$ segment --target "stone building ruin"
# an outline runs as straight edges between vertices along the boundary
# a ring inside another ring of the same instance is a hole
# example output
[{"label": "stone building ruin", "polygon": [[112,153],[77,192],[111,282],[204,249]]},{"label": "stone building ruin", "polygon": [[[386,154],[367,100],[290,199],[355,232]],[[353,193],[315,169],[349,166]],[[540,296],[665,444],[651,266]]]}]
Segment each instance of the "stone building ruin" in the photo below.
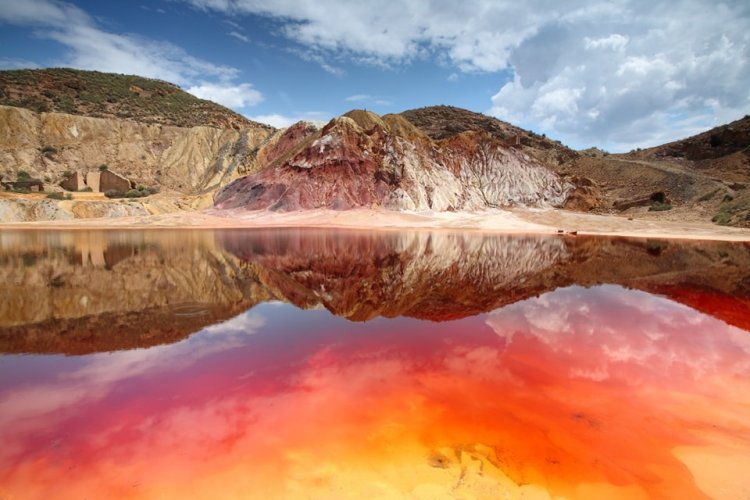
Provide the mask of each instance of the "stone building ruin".
[{"label": "stone building ruin", "polygon": [[84,174],[80,172],[74,172],[62,181],[59,185],[64,189],[70,191],[80,191],[89,188],[94,192],[106,192],[112,190],[124,193],[135,187],[131,181],[124,177],[109,170],[105,170],[88,172]]}]

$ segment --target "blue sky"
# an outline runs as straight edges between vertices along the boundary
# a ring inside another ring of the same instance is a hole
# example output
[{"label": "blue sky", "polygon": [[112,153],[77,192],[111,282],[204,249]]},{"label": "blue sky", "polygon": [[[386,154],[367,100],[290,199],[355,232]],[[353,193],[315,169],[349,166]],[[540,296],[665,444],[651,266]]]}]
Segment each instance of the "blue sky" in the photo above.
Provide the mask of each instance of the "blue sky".
[{"label": "blue sky", "polygon": [[66,66],[140,75],[170,80],[198,96],[215,100],[251,118],[281,127],[300,119],[325,121],[352,108],[365,108],[381,114],[435,104],[449,104],[488,114],[557,139],[575,148],[597,146],[616,152],[681,138],[750,113],[750,3],[741,1],[718,3],[700,0],[656,1],[626,0],[618,2],[530,0],[526,2],[495,0],[393,0],[389,1],[293,0],[196,0],[106,1],[0,0],[0,68]]}]

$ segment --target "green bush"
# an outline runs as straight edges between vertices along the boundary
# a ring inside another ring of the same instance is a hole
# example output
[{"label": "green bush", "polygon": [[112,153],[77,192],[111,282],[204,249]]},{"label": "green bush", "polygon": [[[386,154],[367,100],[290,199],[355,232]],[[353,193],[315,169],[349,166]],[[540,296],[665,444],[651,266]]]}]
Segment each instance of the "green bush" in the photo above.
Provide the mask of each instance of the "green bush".
[{"label": "green bush", "polygon": [[99,166],[99,171],[103,171],[108,170],[108,166],[105,164],[103,164]]},{"label": "green bush", "polygon": [[107,198],[121,198],[125,196],[125,193],[115,190],[111,189],[113,190],[108,190],[104,193]]},{"label": "green bush", "polygon": [[713,222],[719,225],[727,225],[731,222],[732,216],[730,213],[726,212],[719,212],[719,213],[715,215],[712,219],[712,223]]},{"label": "green bush", "polygon": [[27,180],[31,178],[31,176],[27,171],[23,170],[19,170],[16,174],[16,176],[17,180],[21,181],[22,180]]},{"label": "green bush", "polygon": [[57,200],[61,200],[65,199],[65,197],[64,193],[60,192],[51,192],[46,195],[46,198],[51,199]]},{"label": "green bush", "polygon": [[703,195],[699,198],[698,197],[698,201],[706,201],[710,200],[718,193],[719,189],[715,189],[715,190],[709,192]]},{"label": "green bush", "polygon": [[79,192],[93,192],[93,189],[91,187],[87,186],[79,190]]},{"label": "green bush", "polygon": [[654,202],[649,209],[649,211],[665,211],[670,210],[673,208],[671,204],[669,204],[658,202]]}]

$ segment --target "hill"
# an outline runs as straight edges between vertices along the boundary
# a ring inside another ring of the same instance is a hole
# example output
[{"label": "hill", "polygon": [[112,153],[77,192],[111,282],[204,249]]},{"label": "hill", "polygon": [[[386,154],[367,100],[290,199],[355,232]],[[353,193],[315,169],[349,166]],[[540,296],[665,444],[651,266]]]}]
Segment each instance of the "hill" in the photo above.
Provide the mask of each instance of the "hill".
[{"label": "hill", "polygon": [[633,216],[682,220],[711,220],[717,224],[750,227],[750,194],[747,189],[750,184],[750,116],[684,139],[655,147],[622,154],[610,154],[594,149],[582,151],[580,155],[560,167],[560,173],[588,178],[600,188],[603,203],[597,210],[612,213],[622,213]]},{"label": "hill", "polygon": [[[379,207],[395,210],[475,210],[512,206],[562,206],[576,187],[552,171],[544,158],[551,152],[554,157],[575,154],[563,148],[543,150],[535,148],[518,135],[471,125],[481,121],[473,113],[458,111],[468,117],[465,121],[417,119],[423,112],[409,114],[380,116],[364,110],[354,110],[332,120],[319,131],[301,122],[273,138],[259,155],[265,166],[255,173],[233,182],[215,195],[216,207],[220,209],[267,209],[285,211],[317,208],[346,209],[364,207]],[[446,124],[458,127],[454,130],[440,129]]]},{"label": "hill", "polygon": [[[253,122],[222,106],[193,96],[170,83],[141,77],[65,69],[0,71],[0,176],[6,183],[27,174],[43,182],[45,191],[61,190],[60,184],[75,173],[82,178],[95,177],[100,170],[107,169],[127,178],[133,187],[142,186],[181,195],[199,195],[210,192],[254,168],[256,154],[261,144],[273,131],[273,127]],[[37,213],[36,206],[22,212]],[[0,210],[0,213],[14,213],[18,210]]]},{"label": "hill", "polygon": [[46,112],[64,113],[91,117],[128,119],[144,123],[153,123],[183,127],[207,126],[236,129],[251,127],[272,129],[266,125],[254,122],[216,103],[198,98],[184,91],[177,85],[164,81],[135,76],[60,68],[49,69],[0,71],[0,105],[19,107],[29,109],[39,113]]}]

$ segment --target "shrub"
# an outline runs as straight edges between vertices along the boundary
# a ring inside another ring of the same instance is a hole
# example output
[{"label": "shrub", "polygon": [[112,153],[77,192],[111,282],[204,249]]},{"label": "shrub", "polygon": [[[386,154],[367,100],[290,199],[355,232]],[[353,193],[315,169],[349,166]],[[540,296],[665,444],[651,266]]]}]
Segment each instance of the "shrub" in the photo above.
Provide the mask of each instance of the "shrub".
[{"label": "shrub", "polygon": [[108,170],[108,166],[105,164],[103,164],[99,166],[99,171],[103,171]]},{"label": "shrub", "polygon": [[62,174],[62,176],[64,179],[68,179],[72,177],[74,174],[73,172],[69,170],[65,170]]},{"label": "shrub", "polygon": [[709,192],[703,195],[699,198],[698,197],[698,201],[706,201],[710,200],[718,193],[719,189],[715,189],[715,190]]},{"label": "shrub", "polygon": [[23,170],[19,170],[16,174],[17,181],[18,180],[27,180],[31,178],[30,174],[27,171]]},{"label": "shrub", "polygon": [[87,186],[79,190],[79,192],[93,192],[93,189],[91,187]]},{"label": "shrub", "polygon": [[61,200],[65,199],[65,197],[64,193],[60,192],[51,192],[46,195],[46,198],[51,199],[57,200]]},{"label": "shrub", "polygon": [[52,146],[47,145],[42,147],[41,152],[43,154],[48,156],[56,154],[58,152],[56,148]]},{"label": "shrub", "polygon": [[26,188],[15,187],[10,190],[12,192],[20,194],[28,194],[31,192],[30,189]]},{"label": "shrub", "polygon": [[728,202],[730,202],[734,200],[734,198],[733,196],[729,194],[725,194],[725,195],[722,200],[723,203]]},{"label": "shrub", "polygon": [[71,193],[67,193],[66,195],[65,193],[65,199],[67,200],[71,200],[73,199],[73,195]]},{"label": "shrub", "polygon": [[651,208],[650,206],[649,211],[665,211],[670,210],[673,208],[671,204],[662,203],[657,201],[657,202],[652,203]]},{"label": "shrub", "polygon": [[121,198],[125,196],[125,193],[112,189],[113,190],[108,190],[104,193],[107,198]]},{"label": "shrub", "polygon": [[713,222],[719,225],[727,225],[731,222],[732,216],[730,213],[726,212],[721,212],[717,214],[712,218],[712,222]]}]

